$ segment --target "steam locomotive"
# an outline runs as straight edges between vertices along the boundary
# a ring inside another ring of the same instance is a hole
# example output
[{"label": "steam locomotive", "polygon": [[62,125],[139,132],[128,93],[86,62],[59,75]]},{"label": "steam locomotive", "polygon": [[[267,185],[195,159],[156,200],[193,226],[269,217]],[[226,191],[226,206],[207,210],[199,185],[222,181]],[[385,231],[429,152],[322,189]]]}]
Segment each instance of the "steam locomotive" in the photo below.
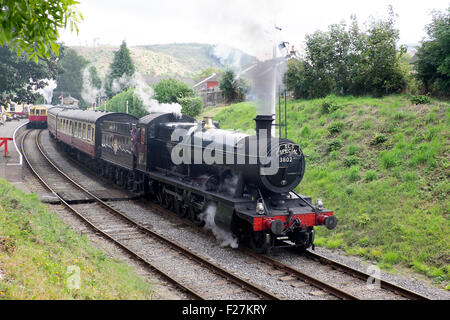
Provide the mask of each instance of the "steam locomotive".
[{"label": "steam locomotive", "polygon": [[209,118],[199,122],[188,116],[169,113],[152,113],[140,119],[128,114],[94,111],[86,111],[55,107],[48,110],[48,131],[72,155],[103,176],[124,188],[140,195],[150,195],[162,206],[200,226],[205,224],[205,213],[208,208],[214,208],[214,222],[216,226],[233,234],[242,243],[247,243],[255,252],[266,252],[276,247],[294,247],[301,251],[314,245],[314,226],[324,225],[329,229],[335,228],[337,220],[332,211],[325,209],[319,199],[314,205],[311,198],[296,193],[294,189],[302,180],[305,170],[305,157],[299,146],[288,139],[276,139],[272,137],[272,116],[256,116],[256,136],[220,129],[218,123]]}]

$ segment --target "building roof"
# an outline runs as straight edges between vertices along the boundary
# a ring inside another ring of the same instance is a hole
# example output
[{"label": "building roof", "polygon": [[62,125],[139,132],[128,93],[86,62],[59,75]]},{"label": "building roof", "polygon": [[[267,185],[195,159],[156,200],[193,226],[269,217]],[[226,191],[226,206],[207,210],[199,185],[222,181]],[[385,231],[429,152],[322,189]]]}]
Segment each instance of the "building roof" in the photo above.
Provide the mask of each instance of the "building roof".
[{"label": "building roof", "polygon": [[212,74],[212,75],[202,80],[193,86],[194,88],[198,87],[207,82],[212,81],[219,81],[221,77],[222,76],[215,73]]}]

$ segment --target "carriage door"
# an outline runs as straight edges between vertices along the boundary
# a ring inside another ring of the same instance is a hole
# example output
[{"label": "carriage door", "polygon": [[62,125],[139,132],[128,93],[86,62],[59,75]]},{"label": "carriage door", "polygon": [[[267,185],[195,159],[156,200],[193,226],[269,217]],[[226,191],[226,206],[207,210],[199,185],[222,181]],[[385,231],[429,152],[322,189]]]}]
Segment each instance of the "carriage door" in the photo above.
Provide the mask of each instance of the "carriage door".
[{"label": "carriage door", "polygon": [[136,138],[136,139],[133,143],[133,148],[136,152],[137,164],[136,163],[137,168],[143,171],[144,171],[148,168],[146,168],[147,152],[145,135],[146,133],[146,129],[143,125],[143,127],[137,127]]}]

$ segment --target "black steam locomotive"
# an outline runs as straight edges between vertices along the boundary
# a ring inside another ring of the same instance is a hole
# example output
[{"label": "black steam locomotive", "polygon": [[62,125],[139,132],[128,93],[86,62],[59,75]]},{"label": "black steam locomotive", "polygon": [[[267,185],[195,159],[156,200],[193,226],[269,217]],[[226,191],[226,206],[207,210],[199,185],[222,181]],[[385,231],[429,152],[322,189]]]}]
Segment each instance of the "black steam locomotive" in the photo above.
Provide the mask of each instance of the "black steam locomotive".
[{"label": "black steam locomotive", "polygon": [[219,228],[229,231],[242,243],[246,243],[257,252],[265,252],[271,248],[289,246],[303,250],[313,245],[315,225],[324,225],[330,229],[336,228],[337,220],[331,211],[324,209],[319,199],[313,206],[311,198],[300,195],[293,191],[302,179],[305,171],[305,158],[298,145],[287,139],[276,139],[272,137],[271,130],[273,120],[271,116],[259,116],[255,118],[257,135],[249,135],[223,130],[209,118],[199,122],[185,115],[177,116],[171,113],[153,113],[139,119],[127,114],[74,110],[55,107],[48,110],[48,128],[51,136],[63,144],[68,151],[100,174],[124,188],[141,195],[151,195],[162,206],[173,211],[181,217],[188,218],[201,227],[205,222],[205,212],[209,207],[215,210],[214,222]]}]

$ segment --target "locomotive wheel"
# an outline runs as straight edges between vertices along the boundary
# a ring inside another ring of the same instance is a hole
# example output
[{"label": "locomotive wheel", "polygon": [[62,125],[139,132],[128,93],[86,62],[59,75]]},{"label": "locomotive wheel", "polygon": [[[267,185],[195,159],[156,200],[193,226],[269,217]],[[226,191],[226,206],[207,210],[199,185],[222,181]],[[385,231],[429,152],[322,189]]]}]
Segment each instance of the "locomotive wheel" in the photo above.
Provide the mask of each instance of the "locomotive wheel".
[{"label": "locomotive wheel", "polygon": [[176,200],[174,202],[174,210],[177,215],[181,218],[185,218],[188,215],[189,211],[187,207],[183,205],[182,201]]},{"label": "locomotive wheel", "polygon": [[203,227],[205,224],[204,220],[200,217],[201,213],[201,211],[197,209],[196,209],[191,206],[189,210],[189,218],[195,225],[199,227]]},{"label": "locomotive wheel", "polygon": [[163,208],[170,210],[171,205],[170,196],[169,196],[166,194],[162,194],[162,204],[161,204]]},{"label": "locomotive wheel", "polygon": [[262,254],[267,252],[269,248],[268,240],[265,233],[261,231],[252,231],[250,234],[249,244],[251,249],[257,253],[258,253]]},{"label": "locomotive wheel", "polygon": [[162,206],[163,204],[163,196],[162,192],[159,191],[155,193],[155,199],[157,203],[157,204]]}]

